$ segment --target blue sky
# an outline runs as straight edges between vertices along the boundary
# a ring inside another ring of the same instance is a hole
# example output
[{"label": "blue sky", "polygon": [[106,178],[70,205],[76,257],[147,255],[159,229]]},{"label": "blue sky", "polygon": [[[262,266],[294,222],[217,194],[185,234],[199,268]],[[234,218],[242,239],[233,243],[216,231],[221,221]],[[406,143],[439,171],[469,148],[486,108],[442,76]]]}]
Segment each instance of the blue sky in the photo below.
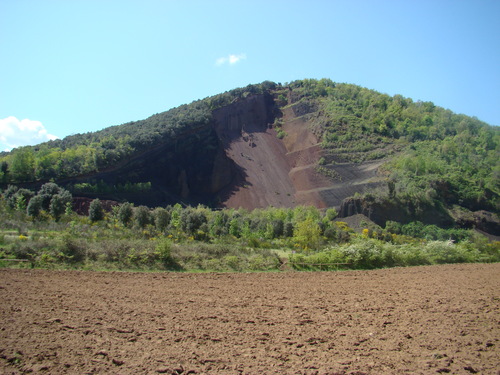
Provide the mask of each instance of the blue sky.
[{"label": "blue sky", "polygon": [[141,119],[176,106],[242,86],[267,80],[284,83],[303,78],[329,78],[336,82],[353,83],[391,95],[398,94],[417,100],[429,101],[458,113],[474,116],[492,125],[500,125],[500,3],[496,0],[390,0],[350,1],[320,0],[185,1],[119,0],[0,0],[0,150],[72,134],[98,130],[110,126]]}]

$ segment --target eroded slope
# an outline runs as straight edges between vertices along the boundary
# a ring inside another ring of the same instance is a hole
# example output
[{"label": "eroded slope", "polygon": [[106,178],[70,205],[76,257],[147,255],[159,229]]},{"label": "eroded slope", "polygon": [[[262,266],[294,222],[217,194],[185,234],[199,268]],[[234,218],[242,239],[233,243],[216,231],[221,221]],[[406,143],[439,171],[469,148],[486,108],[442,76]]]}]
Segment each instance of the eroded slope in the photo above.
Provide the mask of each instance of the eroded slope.
[{"label": "eroded slope", "polygon": [[282,140],[278,138],[273,123],[276,110],[274,103],[260,96],[256,96],[220,109],[214,113],[216,130],[225,150],[227,157],[233,161],[238,173],[238,178],[219,195],[220,205],[227,207],[243,207],[249,209],[268,206],[285,207],[292,207],[296,205],[311,205],[321,208],[334,206],[339,207],[344,199],[356,193],[379,186],[384,178],[378,175],[378,168],[383,161],[374,161],[358,163],[338,163],[330,169],[333,177],[329,177],[318,170],[319,162],[323,155],[320,140],[312,131],[311,114],[314,110],[297,103],[291,103],[284,107],[280,115],[281,130],[285,135]]}]

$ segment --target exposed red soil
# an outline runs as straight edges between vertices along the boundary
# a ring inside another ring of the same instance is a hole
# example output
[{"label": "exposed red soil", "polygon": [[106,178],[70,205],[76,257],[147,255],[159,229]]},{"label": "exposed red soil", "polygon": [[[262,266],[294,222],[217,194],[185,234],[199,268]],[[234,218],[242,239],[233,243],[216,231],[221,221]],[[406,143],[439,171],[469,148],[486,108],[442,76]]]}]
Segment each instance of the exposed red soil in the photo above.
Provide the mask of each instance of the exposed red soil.
[{"label": "exposed red soil", "polygon": [[241,207],[249,209],[272,206],[281,207],[293,207],[299,205],[311,205],[319,208],[332,207],[339,207],[345,198],[379,186],[383,178],[377,173],[382,161],[376,161],[360,163],[337,163],[332,170],[339,177],[332,179],[316,171],[323,153],[318,137],[311,130],[312,125],[300,103],[283,108],[282,116],[282,129],[286,135],[283,139],[278,139],[275,129],[270,128],[273,117],[269,116],[268,108],[262,96],[255,96],[243,101],[237,102],[214,112],[216,123],[215,129],[223,144],[226,156],[232,161],[239,174],[238,183],[232,184],[219,195],[220,206],[237,208]]},{"label": "exposed red soil", "polygon": [[262,208],[270,206],[281,207],[295,207],[295,189],[288,173],[290,168],[286,155],[285,148],[272,129],[268,129],[264,132],[251,132],[252,141],[246,140],[240,137],[231,142],[226,149],[227,156],[233,160],[245,176],[243,181],[228,197],[224,202],[224,206],[237,208],[242,207],[247,209]]},{"label": "exposed red soil", "polygon": [[221,204],[226,207],[260,208],[271,206],[282,207],[293,207],[297,205],[311,205],[322,208],[327,206],[316,189],[331,186],[331,181],[314,170],[322,153],[316,136],[310,131],[307,124],[300,118],[296,118],[291,110],[285,110],[283,129],[287,134],[283,141],[278,138],[275,130],[270,127],[266,120],[264,103],[255,98],[242,103],[237,103],[230,108],[216,113],[217,124],[216,130],[223,143],[226,154],[235,164],[241,175],[241,182],[222,195]]},{"label": "exposed red soil", "polygon": [[295,187],[296,191],[295,197],[298,204],[315,206],[319,208],[323,208],[327,207],[327,203],[322,198],[319,191],[332,186],[332,181],[327,178],[316,171],[322,152],[318,139],[311,131],[307,122],[301,117],[296,117],[291,107],[284,110],[283,117],[284,122],[283,129],[287,134],[283,141],[288,152],[287,155],[291,168],[289,171],[289,175]]},{"label": "exposed red soil", "polygon": [[0,269],[0,373],[101,374],[207,373],[236,374],[432,374],[441,373],[464,374],[497,374],[500,355],[500,264],[471,264],[361,271],[304,273],[294,272],[239,274],[115,273]]}]

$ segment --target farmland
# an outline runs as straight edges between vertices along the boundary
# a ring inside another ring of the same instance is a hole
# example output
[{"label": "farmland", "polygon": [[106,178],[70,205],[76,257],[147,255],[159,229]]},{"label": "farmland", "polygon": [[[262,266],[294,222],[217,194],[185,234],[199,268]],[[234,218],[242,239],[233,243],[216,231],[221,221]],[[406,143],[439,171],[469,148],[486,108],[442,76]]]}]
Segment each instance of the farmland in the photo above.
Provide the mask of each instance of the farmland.
[{"label": "farmland", "polygon": [[158,373],[289,374],[390,374],[413,373],[495,374],[497,369],[499,351],[500,281],[500,265],[496,263],[422,266],[365,271],[236,273],[146,273],[0,269],[0,322],[0,373],[89,373],[151,374]]}]

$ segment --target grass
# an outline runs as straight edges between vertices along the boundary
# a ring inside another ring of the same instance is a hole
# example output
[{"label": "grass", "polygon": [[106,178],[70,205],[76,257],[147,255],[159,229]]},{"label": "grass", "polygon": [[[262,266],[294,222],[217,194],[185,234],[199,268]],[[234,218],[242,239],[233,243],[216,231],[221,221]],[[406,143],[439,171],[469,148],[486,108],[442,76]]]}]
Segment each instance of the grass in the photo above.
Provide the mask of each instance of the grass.
[{"label": "grass", "polygon": [[[92,223],[86,218],[75,215],[65,216],[58,222],[50,221],[34,221],[15,212],[0,216],[0,259],[20,259],[26,262],[0,261],[0,268],[31,268],[153,272],[158,271],[197,272],[261,272],[280,271],[286,263],[287,269],[312,270],[364,269],[432,264],[472,262],[500,262],[500,242],[488,242],[485,237],[464,231],[454,242],[435,240],[449,237],[451,232],[439,232],[440,238],[415,238],[405,234],[396,234],[377,228],[378,232],[366,229],[360,233],[354,232],[347,224],[332,220],[327,214],[300,207],[289,212],[275,210],[246,212],[229,211],[220,216],[228,224],[221,224],[220,233],[214,235],[213,222],[208,221],[202,236],[187,235],[177,225],[160,232],[152,224],[142,228],[124,226],[110,215],[102,222]],[[262,219],[272,213],[290,215],[286,220],[296,220],[292,232],[286,236],[283,226],[279,235],[273,234],[276,219]],[[436,228],[412,225],[413,232],[428,236],[435,232]],[[230,234],[232,220],[239,220],[240,233],[235,235]],[[310,221],[311,226],[317,226],[314,231],[303,223]],[[252,219],[253,228],[244,226]],[[324,230],[321,235],[319,219]],[[404,233],[407,228],[403,225],[400,229]]]},{"label": "grass", "polygon": [[236,243],[208,243],[190,240],[178,242],[163,238],[146,239],[142,238],[113,239],[109,238],[89,240],[70,236],[66,233],[44,236],[38,231],[35,236],[30,233],[26,236],[1,232],[0,259],[20,259],[24,262],[0,261],[0,268],[11,268],[77,269],[99,271],[138,271],[143,272],[166,271],[189,272],[267,272],[280,270],[284,263],[289,265],[288,269],[331,271],[345,269],[368,269],[401,266],[473,262],[500,262],[500,243],[484,243],[479,246],[470,242],[453,243],[448,241],[435,241],[415,240],[411,243],[393,243],[371,238],[363,238],[361,234],[345,244],[331,244],[320,249],[294,250],[285,247],[269,249],[255,248]]}]

